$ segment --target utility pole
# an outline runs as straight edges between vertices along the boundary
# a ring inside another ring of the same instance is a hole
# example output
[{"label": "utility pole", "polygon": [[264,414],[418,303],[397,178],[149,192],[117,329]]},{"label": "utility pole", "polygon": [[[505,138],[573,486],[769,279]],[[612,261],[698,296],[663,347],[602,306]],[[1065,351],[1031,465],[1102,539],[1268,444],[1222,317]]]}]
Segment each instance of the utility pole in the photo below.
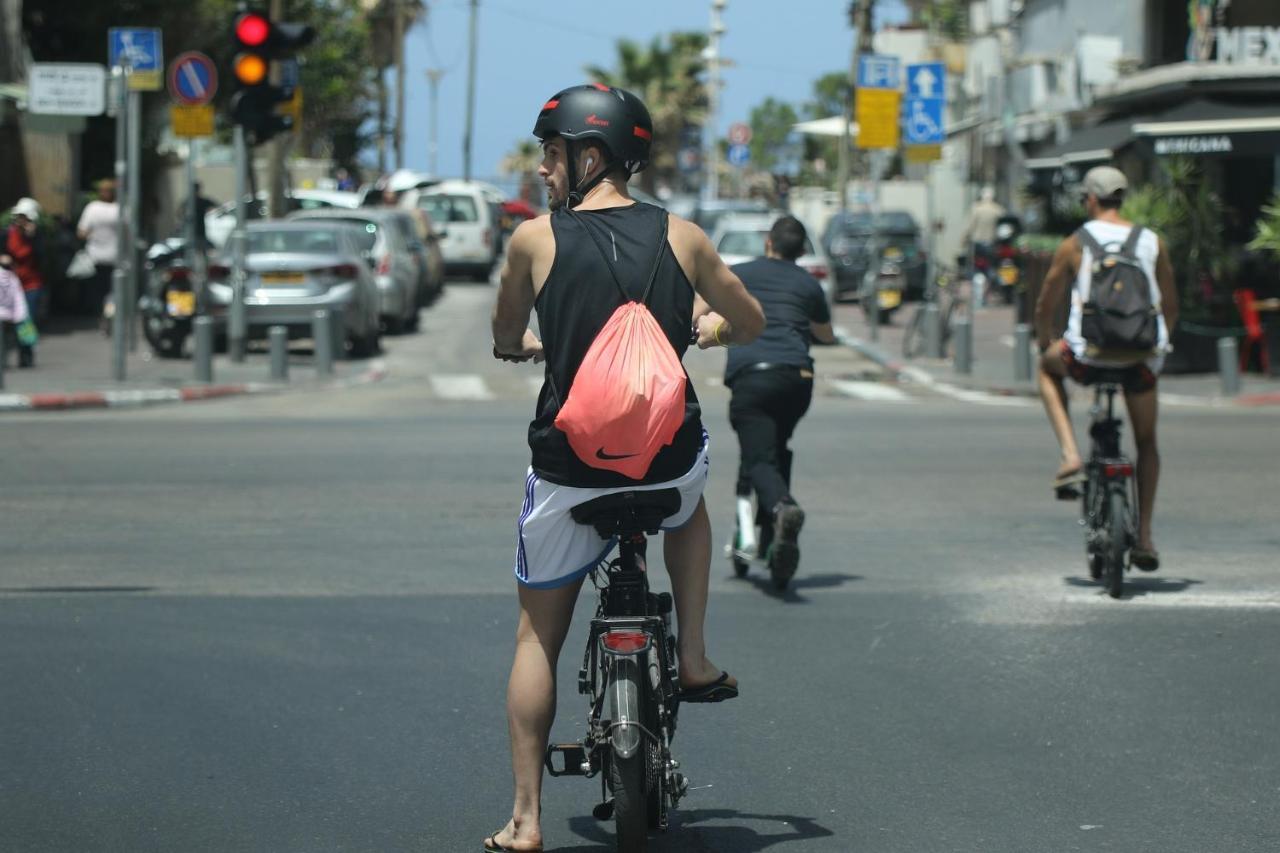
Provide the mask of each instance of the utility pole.
[{"label": "utility pole", "polygon": [[707,117],[704,132],[704,165],[706,172],[703,188],[703,200],[715,200],[719,194],[718,170],[719,150],[718,130],[721,81],[720,74],[721,70],[720,41],[726,30],[721,17],[728,0],[712,0],[709,42],[705,55],[709,72]]},{"label": "utility pole", "polygon": [[467,104],[463,146],[464,172],[464,180],[468,181],[472,180],[472,151],[475,105],[476,65],[478,41],[478,14],[479,0],[470,0],[469,51],[468,63]]},{"label": "utility pole", "polygon": [[426,71],[430,86],[429,90],[430,96],[429,159],[429,172],[434,176],[439,176],[438,161],[438,98],[439,82],[446,70],[441,68],[433,68]]},{"label": "utility pole", "polygon": [[[269,145],[268,176],[268,209],[270,218],[282,218],[288,213],[285,201],[285,161],[288,144],[293,134],[282,134],[276,136]],[[270,0],[269,11],[270,18],[276,22],[284,17],[284,0]],[[272,61],[270,69],[270,80],[273,85],[279,85],[281,78],[281,71],[278,62]],[[253,153],[250,149],[248,169],[253,169]]]},{"label": "utility pole", "polygon": [[873,42],[874,34],[872,22],[873,0],[850,0],[848,8],[849,22],[856,32],[850,63],[847,86],[848,95],[844,105],[844,129],[838,151],[837,186],[840,214],[846,214],[848,209],[847,189],[852,169],[852,130],[859,58],[863,54],[874,53]]},{"label": "utility pole", "polygon": [[405,87],[405,54],[404,50],[405,30],[405,13],[403,0],[392,0],[393,28],[393,47],[396,70],[396,87],[395,122],[393,134],[393,146],[396,168],[404,168],[403,152]]}]

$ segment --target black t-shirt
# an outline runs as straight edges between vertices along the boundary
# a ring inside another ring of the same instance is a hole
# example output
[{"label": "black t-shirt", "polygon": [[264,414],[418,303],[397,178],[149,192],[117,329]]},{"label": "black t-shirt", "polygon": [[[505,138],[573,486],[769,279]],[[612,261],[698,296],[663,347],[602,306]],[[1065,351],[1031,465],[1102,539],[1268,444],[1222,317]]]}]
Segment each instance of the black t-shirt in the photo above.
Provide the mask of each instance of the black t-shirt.
[{"label": "black t-shirt", "polygon": [[765,331],[752,343],[728,349],[725,376],[727,386],[739,371],[752,364],[766,363],[812,369],[813,361],[809,354],[811,339],[810,323],[828,323],[831,319],[830,309],[820,283],[794,262],[764,257],[732,267],[732,271],[741,279],[749,292],[761,303],[766,319]]},{"label": "black t-shirt", "polygon": [[[703,435],[699,402],[687,377],[685,418],[672,443],[659,451],[643,480],[636,481],[614,471],[589,466],[576,456],[563,432],[553,423],[593,340],[624,299],[608,268],[612,265],[621,284],[633,299],[642,296],[658,250],[666,210],[639,202],[628,206],[586,211],[557,211],[550,217],[556,245],[554,264],[534,304],[545,353],[545,380],[529,432],[533,471],[548,482],[577,487],[605,488],[666,482],[684,476],[696,462]],[[668,244],[663,249],[652,291],[646,303],[680,358],[689,347],[694,291]],[[598,246],[585,229],[595,234]]]}]

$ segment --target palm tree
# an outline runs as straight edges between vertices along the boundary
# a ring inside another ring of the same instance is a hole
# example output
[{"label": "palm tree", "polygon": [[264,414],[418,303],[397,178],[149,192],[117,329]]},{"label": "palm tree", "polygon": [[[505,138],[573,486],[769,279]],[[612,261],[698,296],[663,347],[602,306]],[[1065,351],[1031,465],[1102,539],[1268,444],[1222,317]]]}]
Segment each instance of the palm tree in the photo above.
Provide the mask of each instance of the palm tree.
[{"label": "palm tree", "polygon": [[618,59],[616,71],[589,65],[584,69],[591,80],[631,91],[644,101],[655,125],[650,168],[641,175],[645,188],[651,190],[660,176],[672,183],[677,170],[676,156],[685,130],[688,126],[701,124],[705,120],[707,105],[707,88],[701,76],[705,68],[703,53],[707,45],[707,35],[701,32],[674,32],[665,37],[656,37],[646,46],[624,38],[617,43]]},{"label": "palm tree", "polygon": [[520,184],[519,197],[526,202],[532,202],[536,196],[536,174],[543,156],[541,147],[537,142],[525,139],[518,142],[504,157],[498,167],[503,174],[520,174]]}]

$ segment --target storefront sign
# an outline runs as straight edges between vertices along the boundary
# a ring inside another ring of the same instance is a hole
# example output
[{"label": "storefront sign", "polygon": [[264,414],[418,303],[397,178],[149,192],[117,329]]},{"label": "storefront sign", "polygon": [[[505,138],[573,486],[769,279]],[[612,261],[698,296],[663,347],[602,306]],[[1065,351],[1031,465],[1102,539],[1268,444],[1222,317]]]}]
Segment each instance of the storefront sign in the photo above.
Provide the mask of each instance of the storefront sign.
[{"label": "storefront sign", "polygon": [[1231,28],[1217,28],[1215,34],[1217,61],[1224,64],[1245,65],[1273,65],[1280,66],[1280,27],[1247,26]]},{"label": "storefront sign", "polygon": [[1219,136],[1192,136],[1160,138],[1154,140],[1154,147],[1156,155],[1170,155],[1231,153],[1234,149],[1231,137],[1223,135]]}]

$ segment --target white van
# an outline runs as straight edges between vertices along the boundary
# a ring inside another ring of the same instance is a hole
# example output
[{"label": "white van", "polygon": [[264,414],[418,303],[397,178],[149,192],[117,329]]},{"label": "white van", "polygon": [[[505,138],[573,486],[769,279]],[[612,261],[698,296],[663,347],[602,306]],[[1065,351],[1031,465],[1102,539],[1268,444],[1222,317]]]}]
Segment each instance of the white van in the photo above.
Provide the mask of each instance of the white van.
[{"label": "white van", "polygon": [[446,232],[440,243],[446,269],[451,274],[469,274],[479,281],[487,281],[501,253],[500,206],[503,200],[503,193],[490,185],[472,181],[447,180],[419,191],[416,205],[428,213],[434,223]]}]

